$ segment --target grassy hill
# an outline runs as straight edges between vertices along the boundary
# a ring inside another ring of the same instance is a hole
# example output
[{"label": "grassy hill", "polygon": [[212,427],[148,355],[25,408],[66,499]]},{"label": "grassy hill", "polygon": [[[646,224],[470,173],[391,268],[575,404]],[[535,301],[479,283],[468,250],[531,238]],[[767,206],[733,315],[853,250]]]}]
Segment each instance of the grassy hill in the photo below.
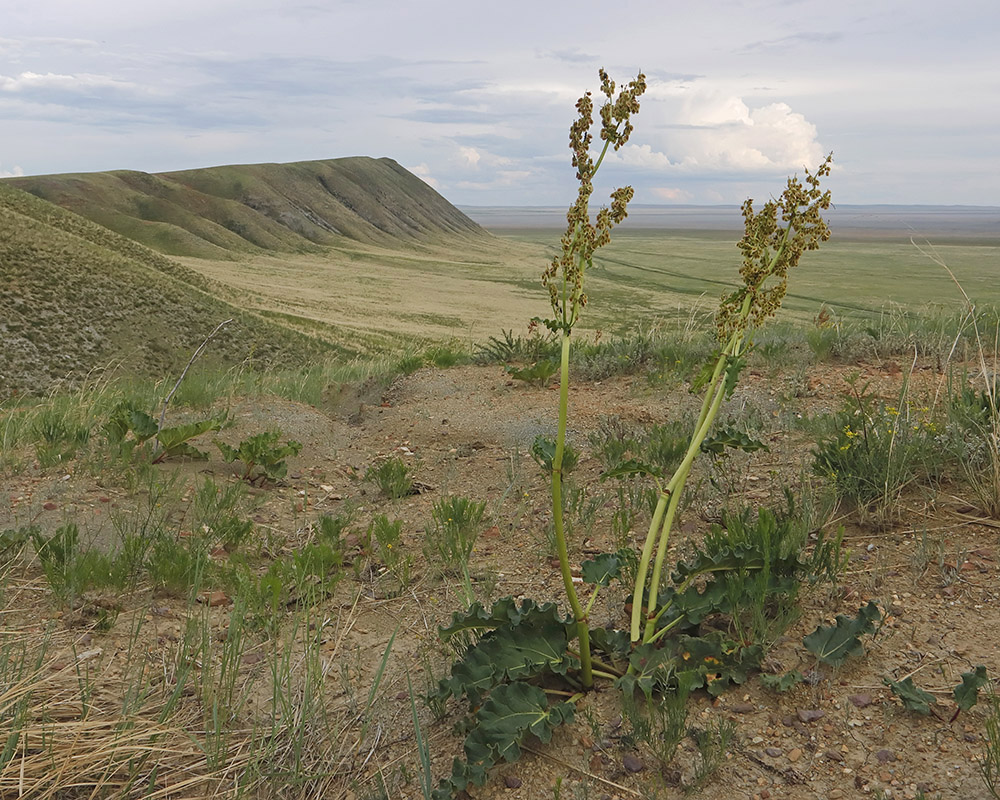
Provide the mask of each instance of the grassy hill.
[{"label": "grassy hill", "polygon": [[271,251],[294,253],[320,252],[324,247],[347,239],[375,245],[398,246],[400,242],[427,240],[443,235],[484,236],[486,232],[425,183],[392,160],[358,157],[284,164],[235,165],[156,174],[128,171],[12,178],[4,182],[77,213],[105,227],[166,254],[216,259],[235,259],[244,254]]},{"label": "grassy hill", "polygon": [[234,318],[209,347],[206,360],[224,364],[240,363],[251,356],[256,364],[297,364],[334,349],[330,343],[307,336],[217,299],[211,281],[170,259],[71,212],[0,182],[0,355],[0,401],[17,392],[44,392],[61,385],[74,385],[96,370],[110,367],[153,376],[177,374],[197,347],[222,320]]}]

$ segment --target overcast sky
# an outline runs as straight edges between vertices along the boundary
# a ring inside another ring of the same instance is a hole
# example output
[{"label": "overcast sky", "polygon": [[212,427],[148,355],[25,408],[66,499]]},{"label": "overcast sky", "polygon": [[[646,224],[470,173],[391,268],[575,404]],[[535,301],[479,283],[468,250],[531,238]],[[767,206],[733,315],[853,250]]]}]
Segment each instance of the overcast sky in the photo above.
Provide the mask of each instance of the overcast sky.
[{"label": "overcast sky", "polygon": [[818,164],[831,149],[838,167],[829,184],[840,203],[1000,204],[1000,0],[797,0],[560,2],[556,0],[336,0],[169,0],[0,0],[0,176],[128,169],[154,172],[233,163],[279,162],[363,155],[394,158],[459,205],[566,205],[576,191],[567,138],[575,101],[584,90],[598,88],[597,69],[602,65],[620,82],[644,69],[649,85],[631,143],[601,171],[609,181],[633,183],[639,203],[734,203],[779,192],[785,175]]}]

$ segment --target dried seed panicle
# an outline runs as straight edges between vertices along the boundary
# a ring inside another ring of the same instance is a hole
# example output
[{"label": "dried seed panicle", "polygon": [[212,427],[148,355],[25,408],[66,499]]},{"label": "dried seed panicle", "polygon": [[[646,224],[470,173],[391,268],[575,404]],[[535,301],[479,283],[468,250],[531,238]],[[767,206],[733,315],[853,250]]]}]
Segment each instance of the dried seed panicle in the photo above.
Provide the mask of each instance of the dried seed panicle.
[{"label": "dried seed panicle", "polygon": [[725,343],[736,333],[757,327],[778,310],[786,292],[788,270],[797,265],[804,251],[818,249],[821,242],[830,239],[830,229],[820,213],[830,207],[831,194],[820,190],[821,179],[831,173],[832,153],[813,174],[807,171],[804,183],[795,177],[789,178],[786,188],[779,199],[768,201],[758,213],[754,211],[753,200],[747,199],[742,208],[746,232],[737,245],[743,254],[743,263],[740,270],[744,285],[735,292],[723,298],[716,319],[719,340]]}]

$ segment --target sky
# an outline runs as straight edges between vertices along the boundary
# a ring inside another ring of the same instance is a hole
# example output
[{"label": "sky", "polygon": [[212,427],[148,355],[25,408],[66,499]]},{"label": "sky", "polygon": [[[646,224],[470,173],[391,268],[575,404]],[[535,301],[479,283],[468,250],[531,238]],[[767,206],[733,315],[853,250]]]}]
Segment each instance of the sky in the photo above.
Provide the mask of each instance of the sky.
[{"label": "sky", "polygon": [[458,205],[566,206],[577,191],[567,136],[579,95],[599,89],[598,69],[603,66],[621,84],[643,71],[648,84],[630,143],[602,165],[598,193],[628,182],[636,188],[635,203],[735,204],[780,193],[785,177],[816,166],[832,150],[836,167],[828,182],[836,203],[1000,205],[1000,3],[995,0],[826,0],[644,0],[608,2],[437,0],[170,0],[0,0],[0,176],[129,169],[156,172],[226,164],[310,160],[359,155],[393,158]]}]

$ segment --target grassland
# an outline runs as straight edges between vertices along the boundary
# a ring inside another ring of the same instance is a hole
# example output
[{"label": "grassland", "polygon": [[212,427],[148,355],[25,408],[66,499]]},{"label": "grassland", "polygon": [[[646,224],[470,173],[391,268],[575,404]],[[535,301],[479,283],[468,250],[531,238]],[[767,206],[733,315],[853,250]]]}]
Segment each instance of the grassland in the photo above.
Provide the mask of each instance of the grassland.
[{"label": "grassland", "polygon": [[[490,239],[442,240],[403,250],[345,242],[322,253],[246,256],[237,261],[184,258],[181,263],[225,289],[228,299],[266,315],[280,314],[283,322],[304,331],[319,332],[345,349],[373,354],[453,337],[470,347],[505,328],[522,332],[529,318],[546,315],[549,307],[538,283],[541,269],[557,250],[559,230],[504,231]],[[620,334],[659,321],[683,322],[693,313],[713,309],[721,295],[735,287],[738,259],[734,235],[716,232],[624,231],[598,257],[588,283],[593,312],[586,315],[584,329]],[[834,241],[799,268],[786,301],[785,320],[810,324],[825,307],[832,316],[859,325],[883,325],[886,316],[920,316],[928,323],[961,313],[964,300],[948,273],[907,241]],[[973,243],[936,246],[933,251],[950,266],[970,296],[981,306],[1000,305],[1000,287],[994,279],[1000,247]]]},{"label": "grassland", "polygon": [[[963,298],[948,273],[909,242],[853,238],[835,237],[797,269],[784,308],[800,318],[812,318],[824,304],[839,312],[876,316],[891,303],[915,311],[933,311],[942,307],[959,308]],[[620,230],[610,246],[601,251],[595,262],[601,278],[590,294],[610,303],[617,301],[616,290],[623,292],[622,300],[637,289],[650,298],[652,307],[662,311],[690,306],[704,296],[712,307],[719,296],[735,286],[734,277],[738,263],[737,234],[715,231],[688,232],[635,230]],[[936,245],[917,242],[938,255],[952,269],[968,293],[981,304],[1000,304],[1000,285],[996,280],[996,265],[1000,257],[1000,248],[994,243]],[[558,242],[553,230],[503,230],[503,238],[543,247],[547,254],[555,254]]]}]

